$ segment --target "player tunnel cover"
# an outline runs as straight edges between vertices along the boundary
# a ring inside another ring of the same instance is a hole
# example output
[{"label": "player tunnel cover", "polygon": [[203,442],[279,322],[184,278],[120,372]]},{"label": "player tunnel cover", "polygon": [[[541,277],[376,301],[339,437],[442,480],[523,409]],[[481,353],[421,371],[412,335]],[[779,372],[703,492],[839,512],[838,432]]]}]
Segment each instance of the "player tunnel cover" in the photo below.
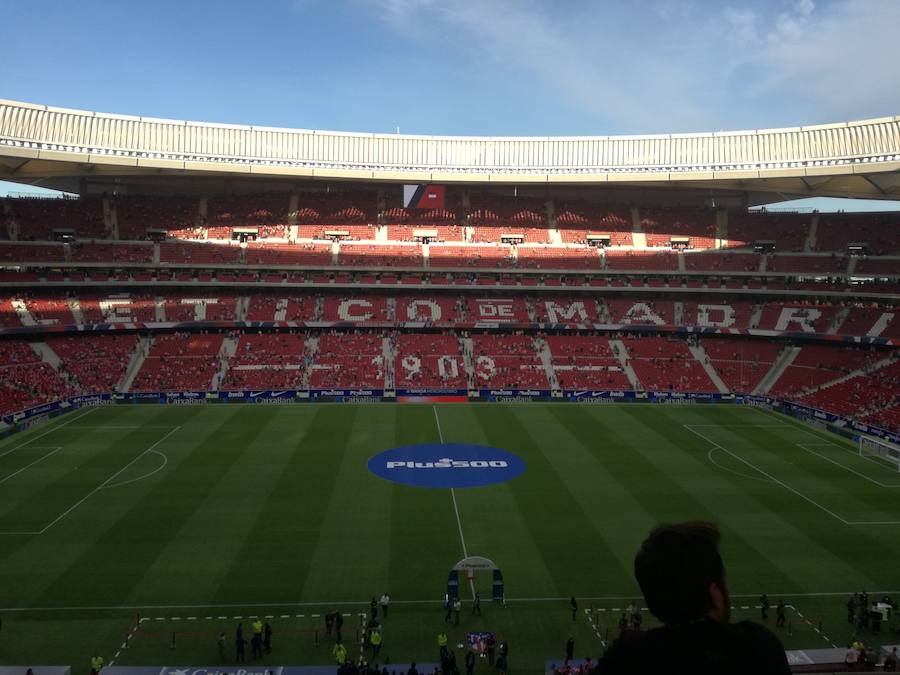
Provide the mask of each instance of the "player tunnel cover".
[{"label": "player tunnel cover", "polygon": [[442,443],[409,445],[388,450],[372,457],[368,462],[368,468],[373,474],[390,481],[410,486],[436,488],[454,488],[479,487],[506,482],[522,474],[526,467],[524,460],[505,450],[479,445]]}]

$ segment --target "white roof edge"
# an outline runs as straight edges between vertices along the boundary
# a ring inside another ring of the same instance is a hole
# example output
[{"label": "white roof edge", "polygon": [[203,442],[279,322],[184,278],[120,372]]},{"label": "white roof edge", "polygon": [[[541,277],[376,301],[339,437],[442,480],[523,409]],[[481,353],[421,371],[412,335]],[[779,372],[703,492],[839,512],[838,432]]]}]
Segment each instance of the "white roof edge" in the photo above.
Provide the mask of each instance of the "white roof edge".
[{"label": "white roof edge", "polygon": [[4,105],[58,113],[125,120],[138,120],[142,122],[211,128],[223,128],[274,132],[373,138],[395,138],[415,140],[460,140],[489,141],[545,141],[549,142],[568,141],[625,140],[659,140],[679,138],[691,138],[773,134],[900,122],[900,115],[822,124],[752,130],[732,130],[680,133],[674,133],[572,136],[476,136],[454,135],[405,134],[304,129],[291,127],[277,127],[211,122],[203,122],[99,112],[45,105],[0,98],[0,105]]}]

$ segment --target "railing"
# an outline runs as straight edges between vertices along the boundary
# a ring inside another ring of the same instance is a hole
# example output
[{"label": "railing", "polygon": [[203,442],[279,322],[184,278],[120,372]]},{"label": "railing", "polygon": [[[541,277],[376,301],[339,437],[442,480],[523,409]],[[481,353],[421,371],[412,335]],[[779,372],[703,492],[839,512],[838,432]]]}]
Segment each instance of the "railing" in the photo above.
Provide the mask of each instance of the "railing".
[{"label": "railing", "polygon": [[125,158],[154,163],[230,164],[315,171],[408,172],[454,174],[563,176],[608,173],[642,174],[775,171],[799,169],[854,167],[900,161],[900,117],[774,130],[640,136],[544,137],[451,137],[350,133],[198,123],[95,113],[0,100],[0,147],[94,157],[93,161],[119,163]]}]

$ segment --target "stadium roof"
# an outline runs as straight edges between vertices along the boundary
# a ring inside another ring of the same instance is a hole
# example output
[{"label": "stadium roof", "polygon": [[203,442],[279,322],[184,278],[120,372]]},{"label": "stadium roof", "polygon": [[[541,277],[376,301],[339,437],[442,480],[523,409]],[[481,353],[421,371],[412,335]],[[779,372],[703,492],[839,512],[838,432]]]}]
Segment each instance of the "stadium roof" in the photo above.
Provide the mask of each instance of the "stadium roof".
[{"label": "stadium roof", "polygon": [[396,183],[464,183],[487,185],[653,187],[765,194],[764,202],[799,197],[824,196],[893,199],[900,197],[900,116],[824,125],[764,130],[634,136],[549,137],[497,137],[421,136],[321,131],[205,123],[99,113],[0,100],[0,179],[70,190],[82,179],[116,178],[121,183],[155,176],[261,178]]}]

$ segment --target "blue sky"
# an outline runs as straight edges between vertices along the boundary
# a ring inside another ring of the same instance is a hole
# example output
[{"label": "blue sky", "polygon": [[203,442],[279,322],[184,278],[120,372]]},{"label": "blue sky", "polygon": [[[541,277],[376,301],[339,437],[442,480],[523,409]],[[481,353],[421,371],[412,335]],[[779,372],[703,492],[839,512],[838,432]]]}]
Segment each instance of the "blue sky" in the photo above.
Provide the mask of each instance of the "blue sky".
[{"label": "blue sky", "polygon": [[325,129],[436,134],[565,135],[679,132],[790,126],[899,114],[900,106],[900,0],[622,0],[298,0],[135,2],[46,0],[42,2],[5,2],[0,27],[0,97],[92,110],[194,120]]}]

